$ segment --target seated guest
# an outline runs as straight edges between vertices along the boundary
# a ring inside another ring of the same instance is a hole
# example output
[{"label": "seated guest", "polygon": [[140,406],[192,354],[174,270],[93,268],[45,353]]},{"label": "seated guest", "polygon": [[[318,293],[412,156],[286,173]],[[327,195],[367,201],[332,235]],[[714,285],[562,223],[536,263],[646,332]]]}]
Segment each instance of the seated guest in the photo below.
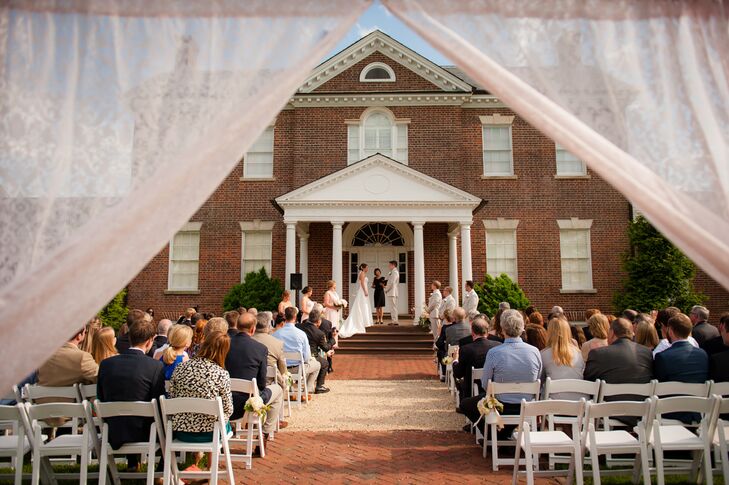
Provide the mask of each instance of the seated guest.
[{"label": "seated guest", "polygon": [[607,317],[600,313],[594,313],[587,320],[588,327],[592,338],[584,343],[581,348],[583,360],[586,361],[591,350],[598,348],[607,346],[608,344],[607,338],[609,329],[609,323]]},{"label": "seated guest", "polygon": [[[573,345],[569,323],[565,319],[558,318],[550,320],[548,325],[547,338],[547,347],[541,351],[541,356],[543,365],[542,382],[544,383],[549,376],[552,380],[567,379],[582,379],[585,365],[583,360],[581,351]],[[550,396],[551,399],[579,400],[585,395],[570,393],[558,393]]]},{"label": "seated guest", "polygon": [[[208,334],[202,344],[197,355],[179,365],[171,378],[169,394],[170,398],[181,398],[186,397],[206,399],[214,399],[221,396],[224,416],[227,420],[233,414],[233,401],[230,386],[230,375],[224,367],[226,358],[230,347],[230,337],[225,333],[216,331]],[[191,413],[183,413],[172,416],[172,425],[174,439],[187,442],[203,442],[212,440],[212,433],[217,419],[213,416]],[[226,431],[232,431],[229,423]]]},{"label": "seated guest", "polygon": [[88,353],[92,353],[93,345],[97,332],[102,329],[102,323],[99,317],[95,316],[88,322],[85,327],[86,331],[85,337],[79,346],[80,349]]},{"label": "seated guest", "polygon": [[[505,310],[500,308],[496,313],[493,318],[493,320],[489,334],[487,337],[490,340],[496,341],[500,343],[504,341],[504,337],[501,326],[501,316]],[[503,302],[500,306],[504,304]]]},{"label": "seated guest", "polygon": [[118,354],[115,345],[116,339],[114,330],[110,327],[104,327],[97,331],[94,339],[92,343],[92,349],[91,353],[96,363],[99,364],[104,360],[110,357]]},{"label": "seated guest", "polygon": [[632,325],[638,315],[638,312],[634,310],[630,309],[627,309],[622,312],[622,318],[623,318],[629,321]]},{"label": "seated guest", "polygon": [[618,318],[611,323],[608,338],[609,346],[597,348],[590,351],[584,372],[584,379],[592,381],[599,379],[611,383],[649,383],[653,378],[653,360],[651,351],[644,347],[637,344],[632,341],[633,334],[631,322],[623,318]]},{"label": "seated guest", "polygon": [[530,314],[528,316],[528,321],[527,325],[531,324],[534,325],[538,325],[544,327],[544,322],[543,317],[540,312],[539,312],[535,310]]},{"label": "seated guest", "polygon": [[331,348],[324,332],[319,328],[321,321],[319,310],[313,308],[310,312],[307,319],[299,325],[296,326],[305,333],[309,343],[311,357],[320,363],[320,369],[317,377],[315,393],[324,393],[330,390],[324,386],[328,368],[327,356],[331,355],[335,352]]},{"label": "seated guest", "polygon": [[161,319],[157,325],[157,335],[155,336],[154,343],[152,349],[152,357],[158,361],[164,351],[168,345],[168,335],[169,331],[172,326],[171,320],[167,319]]},{"label": "seated guest", "polygon": [[646,347],[652,351],[658,344],[659,340],[656,331],[654,322],[642,321],[635,326],[635,342]]},{"label": "seated guest", "polygon": [[136,309],[128,311],[126,323],[120,328],[118,337],[115,345],[119,353],[122,353],[131,346],[128,333],[130,327],[134,321],[140,321],[146,314],[143,310]]},{"label": "seated guest", "polygon": [[692,346],[687,340],[692,330],[692,322],[685,314],[679,314],[668,320],[668,338],[671,343],[671,347],[656,355],[654,364],[655,376],[660,382],[674,381],[690,383],[704,383],[708,378],[709,367],[708,356],[704,350]]},{"label": "seated guest", "polygon": [[[589,309],[585,311],[585,315],[584,319],[587,323],[593,315],[601,314],[602,312],[598,309],[592,308],[594,309]],[[584,333],[587,341],[592,340],[594,337],[591,332],[589,324],[583,328]],[[585,358],[584,354],[582,358]]]},{"label": "seated guest", "polygon": [[166,380],[170,380],[174,371],[178,365],[190,359],[186,350],[192,343],[193,330],[188,326],[184,325],[175,325],[169,333],[169,344],[163,353],[160,359],[164,365],[164,374]]},{"label": "seated guest", "polygon": [[525,337],[528,344],[533,346],[540,351],[547,346],[547,332],[543,326],[539,325],[528,324],[525,329]]},{"label": "seated guest", "polygon": [[[207,325],[207,321],[203,320],[198,320],[193,327],[192,325],[193,333],[192,342],[188,351],[190,357],[194,357],[197,353],[201,347],[207,335],[205,329]],[[227,331],[227,323],[224,327],[224,331]]]},{"label": "seated guest", "polygon": [[193,316],[197,313],[195,308],[187,308],[182,316],[181,315],[176,323],[181,324],[187,325],[191,327],[195,327],[192,321]]},{"label": "seated guest", "polygon": [[[322,304],[316,302],[315,307],[319,312],[320,316],[320,330],[324,332],[327,338],[327,340],[331,348],[335,350],[338,348],[337,341],[338,331],[331,321],[324,318],[324,308]],[[328,366],[328,371],[329,373],[333,372],[333,354],[327,356]]]},{"label": "seated guest", "polygon": [[[225,360],[225,367],[228,371],[231,378],[251,380],[255,378],[260,396],[265,403],[272,406],[266,415],[263,427],[264,435],[268,435],[275,430],[283,402],[283,389],[276,383],[267,384],[268,350],[265,345],[252,338],[256,328],[256,316],[248,312],[239,316],[237,327],[238,333],[230,339],[230,349]],[[232,396],[234,409],[231,419],[240,419],[245,413],[244,406],[250,395],[246,393],[234,392]]]},{"label": "seated guest", "polygon": [[729,346],[726,345],[721,333],[721,329],[726,323],[729,318],[729,313],[724,313],[720,316],[718,328],[720,335],[711,339],[707,340],[701,348],[706,351],[709,356],[729,350]]},{"label": "seated guest", "polygon": [[571,336],[573,344],[579,349],[581,349],[581,346],[587,341],[586,337],[582,328],[577,326],[571,325],[570,328]]},{"label": "seated guest", "polygon": [[[729,350],[725,350],[727,351],[716,353],[710,356],[710,365],[711,379],[717,382],[725,382],[729,381]],[[724,345],[729,349],[729,313],[724,313],[720,319],[719,330]]]},{"label": "seated guest", "polygon": [[564,317],[564,311],[562,307],[557,305],[554,305],[548,315],[547,320],[547,321],[551,321],[553,318],[557,318]]},{"label": "seated guest", "polygon": [[233,310],[224,313],[223,317],[226,321],[228,325],[228,329],[227,333],[231,338],[238,332],[237,327],[238,322],[240,315],[237,311]]},{"label": "seated guest", "polygon": [[71,386],[78,383],[85,384],[91,384],[96,382],[99,368],[92,355],[80,349],[79,345],[85,337],[85,327],[83,327],[68,341],[61,346],[38,370],[37,383],[44,386],[59,387]]},{"label": "seated guest", "polygon": [[[524,330],[524,323],[523,318],[517,310],[505,310],[501,317],[502,329],[506,337],[503,344],[489,350],[484,363],[483,380],[486,381],[519,383],[534,382],[540,378],[542,371],[542,363],[539,351],[534,347],[522,341],[521,336]],[[497,399],[504,405],[504,415],[519,415],[521,399],[532,400],[534,396],[526,394],[513,393],[495,395]],[[461,409],[471,422],[475,423],[480,416],[477,406],[479,400],[485,397],[485,392],[476,396],[461,401]],[[509,438],[514,427],[505,427],[499,434],[499,439]],[[483,419],[479,424],[483,431]]]},{"label": "seated guest", "polygon": [[[655,323],[657,334],[661,340],[659,341],[658,345],[654,348],[653,353],[654,358],[659,353],[669,348],[671,344],[668,339],[668,328],[667,326],[669,319],[681,313],[679,309],[675,307],[668,307],[659,311],[656,316]],[[689,336],[688,341],[692,345],[699,348],[699,345],[693,337]]]},{"label": "seated guest", "polygon": [[[283,377],[287,371],[282,341],[273,337],[270,333],[271,327],[268,316],[265,314],[259,314],[256,319],[256,330],[252,338],[266,347],[268,352],[267,361],[267,366],[272,366],[278,369],[279,378],[277,382],[283,389],[287,389],[287,383],[285,383]],[[267,383],[272,383],[273,379],[268,375]]]},{"label": "seated guest", "polygon": [[[441,327],[439,335],[435,342],[436,357],[438,362],[442,369],[441,375],[445,375],[445,370],[446,366],[442,362],[443,358],[447,356],[446,330],[454,323],[454,316],[450,310],[446,310],[443,314],[443,318],[441,320]],[[444,382],[445,378],[441,376],[441,381]]]},{"label": "seated guest", "polygon": [[[486,357],[490,349],[491,349],[501,344],[490,340],[486,338],[488,331],[488,324],[487,320],[481,317],[477,317],[471,324],[471,331],[472,343],[459,348],[458,359],[453,362],[453,373],[455,378],[461,380],[458,384],[459,392],[461,400],[472,397],[471,379],[472,368],[478,369],[483,368]],[[479,375],[477,381],[480,392],[483,392],[482,384]]]},{"label": "seated guest", "polygon": [[[298,312],[297,307],[288,307],[284,312],[285,324],[272,335],[283,342],[284,352],[295,352],[301,354],[304,362],[304,371],[307,381],[307,387],[309,390],[316,389],[317,379],[322,366],[317,360],[312,357],[309,343],[307,335],[301,330],[295,327],[295,323]],[[294,373],[298,372],[298,363],[287,360],[287,366],[290,366],[290,372]]]},{"label": "seated guest", "polygon": [[709,315],[709,310],[699,304],[692,307],[689,317],[693,325],[692,335],[701,348],[708,341],[719,336],[719,332],[717,328],[708,323]]},{"label": "seated guest", "polygon": [[[151,401],[165,394],[164,366],[161,362],[147,357],[147,353],[154,344],[156,329],[152,319],[143,318],[130,325],[129,335],[131,347],[121,354],[103,360],[99,367],[97,387],[97,398],[103,402],[132,401]],[[145,441],[149,440],[149,428],[154,419],[139,417],[114,417],[106,420],[109,427],[109,443],[114,450],[127,443]],[[135,469],[139,462],[137,455],[127,455],[129,468]],[[189,327],[185,327],[189,332]]]},{"label": "seated guest", "polygon": [[[228,324],[224,318],[220,317],[214,317],[204,325],[202,332],[202,340],[204,340],[210,333],[217,332],[227,333],[229,329]],[[193,343],[195,339],[193,336]]]},{"label": "seated guest", "polygon": [[285,316],[282,314],[280,314],[275,317],[274,322],[274,332],[280,329],[284,326],[285,322]]},{"label": "seated guest", "polygon": [[459,307],[453,311],[453,318],[454,322],[445,329],[445,340],[447,345],[458,345],[460,339],[465,337],[471,334],[471,326],[468,321],[466,312],[463,308]]}]

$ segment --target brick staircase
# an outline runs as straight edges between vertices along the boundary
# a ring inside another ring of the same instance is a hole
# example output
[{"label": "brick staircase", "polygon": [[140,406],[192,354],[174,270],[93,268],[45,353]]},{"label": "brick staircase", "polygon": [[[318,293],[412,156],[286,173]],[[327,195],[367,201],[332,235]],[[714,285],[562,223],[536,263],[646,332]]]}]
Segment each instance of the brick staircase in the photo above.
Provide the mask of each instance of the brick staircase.
[{"label": "brick staircase", "polygon": [[432,355],[433,340],[429,333],[410,323],[401,321],[400,326],[389,326],[386,320],[384,325],[375,325],[368,328],[365,334],[358,334],[346,339],[340,339],[337,354],[397,354],[420,355]]}]

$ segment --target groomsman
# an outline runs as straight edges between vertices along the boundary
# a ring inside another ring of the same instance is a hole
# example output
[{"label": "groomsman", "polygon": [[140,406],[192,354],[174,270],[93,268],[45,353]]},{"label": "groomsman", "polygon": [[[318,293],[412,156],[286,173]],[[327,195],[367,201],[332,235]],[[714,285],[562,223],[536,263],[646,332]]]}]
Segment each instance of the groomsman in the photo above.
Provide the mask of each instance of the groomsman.
[{"label": "groomsman", "polygon": [[462,307],[466,312],[469,319],[473,319],[479,314],[478,310],[479,298],[474,289],[474,285],[473,281],[469,280],[465,284],[465,288],[466,290],[463,296],[463,302]]},{"label": "groomsman", "polygon": [[440,306],[442,302],[442,296],[440,291],[441,283],[435,279],[431,285],[431,290],[432,292],[429,298],[427,311],[428,309],[431,331],[433,335],[434,342],[438,340],[439,326],[439,318]]},{"label": "groomsman", "polygon": [[399,273],[397,269],[398,264],[394,260],[389,262],[389,266],[390,270],[387,276],[387,283],[385,286],[385,292],[389,308],[389,312],[392,320],[392,325],[399,325],[398,302],[398,298],[399,294],[398,290],[399,282]]},{"label": "groomsman", "polygon": [[443,299],[440,306],[439,313],[439,318],[442,322],[445,316],[445,312],[449,309],[452,314],[456,308],[457,304],[452,294],[452,287],[446,286],[443,290]]}]

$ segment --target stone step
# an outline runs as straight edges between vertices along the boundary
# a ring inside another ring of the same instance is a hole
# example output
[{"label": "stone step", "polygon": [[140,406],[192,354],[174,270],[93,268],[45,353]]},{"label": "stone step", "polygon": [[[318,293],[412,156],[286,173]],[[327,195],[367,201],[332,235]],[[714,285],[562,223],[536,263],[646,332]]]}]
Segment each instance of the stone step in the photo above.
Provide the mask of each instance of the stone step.
[{"label": "stone step", "polygon": [[390,346],[353,346],[345,349],[341,348],[337,350],[336,355],[353,354],[389,354],[428,355],[433,355],[433,351],[419,348],[396,347]]},{"label": "stone step", "polygon": [[371,353],[382,354],[386,353],[393,354],[407,353],[405,354],[432,355],[432,336],[425,330],[409,323],[397,326],[383,325],[374,325],[367,328],[365,333],[355,335],[347,339],[340,339],[337,354],[360,354]]}]

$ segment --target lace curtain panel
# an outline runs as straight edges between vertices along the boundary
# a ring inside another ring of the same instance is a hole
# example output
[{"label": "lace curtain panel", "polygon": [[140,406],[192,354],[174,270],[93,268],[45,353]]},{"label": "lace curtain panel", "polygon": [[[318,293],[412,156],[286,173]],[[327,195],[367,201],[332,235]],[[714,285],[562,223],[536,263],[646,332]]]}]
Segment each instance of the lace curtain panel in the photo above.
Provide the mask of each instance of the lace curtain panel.
[{"label": "lace curtain panel", "polygon": [[585,161],[588,166],[617,189],[657,227],[713,278],[729,290],[729,21],[723,0],[562,0],[546,1],[458,0],[382,0],[387,8],[535,127]]},{"label": "lace curtain panel", "polygon": [[243,1],[221,0],[90,1],[84,0],[5,1],[0,8],[0,354],[3,358],[0,388],[5,390],[39,365],[76,330],[142,269],[209,197],[317,63],[323,58],[369,5],[371,0]]}]

